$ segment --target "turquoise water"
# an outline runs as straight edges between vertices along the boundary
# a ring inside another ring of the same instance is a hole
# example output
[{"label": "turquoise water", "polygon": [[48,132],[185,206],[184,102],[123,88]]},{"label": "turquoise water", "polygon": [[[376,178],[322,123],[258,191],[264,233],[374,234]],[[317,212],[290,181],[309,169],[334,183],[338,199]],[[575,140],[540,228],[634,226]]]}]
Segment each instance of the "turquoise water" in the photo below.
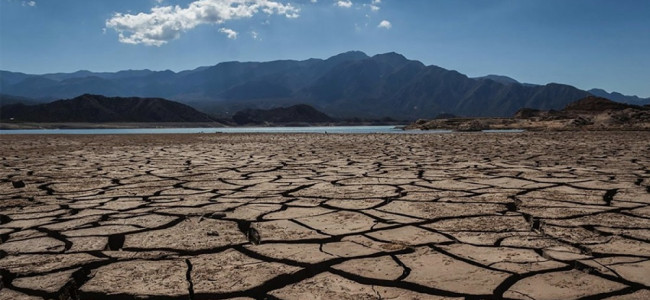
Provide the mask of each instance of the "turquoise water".
[{"label": "turquoise water", "polygon": [[[31,129],[9,130],[0,130],[0,134],[86,134],[90,135],[109,134],[180,134],[203,133],[320,133],[343,134],[393,133],[395,134],[408,133],[420,134],[451,133],[451,130],[429,130],[425,131],[415,130],[409,130],[405,131],[392,125],[390,126],[347,126],[315,127],[247,127],[225,128],[148,128],[126,129]],[[507,133],[512,133],[523,132],[523,130],[487,130],[483,132],[494,133],[500,132]]]}]

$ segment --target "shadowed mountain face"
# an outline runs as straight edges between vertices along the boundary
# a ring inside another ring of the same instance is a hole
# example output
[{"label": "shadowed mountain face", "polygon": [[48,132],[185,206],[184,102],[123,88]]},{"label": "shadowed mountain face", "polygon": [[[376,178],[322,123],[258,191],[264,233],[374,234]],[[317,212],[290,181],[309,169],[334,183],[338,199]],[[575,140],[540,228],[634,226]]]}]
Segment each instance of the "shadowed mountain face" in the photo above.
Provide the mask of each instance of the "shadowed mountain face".
[{"label": "shadowed mountain face", "polygon": [[197,111],[193,108],[183,104],[167,100],[155,98],[111,98],[102,96],[86,94],[73,99],[56,101],[49,103],[29,106],[22,104],[3,105],[0,111],[0,120],[5,121],[10,120],[26,122],[215,122],[212,118],[205,114]]},{"label": "shadowed mountain face", "polygon": [[443,112],[461,116],[509,116],[524,106],[540,109],[560,109],[569,103],[589,95],[587,92],[562,84],[535,85],[521,84],[505,77],[493,76],[470,78],[462,74],[435,66],[426,66],[420,62],[409,60],[397,53],[388,53],[369,57],[361,52],[347,52],[325,60],[313,59],[302,61],[289,60],[266,62],[225,62],[214,66],[176,73],[171,71],[123,71],[115,73],[95,73],[84,71],[67,74],[30,75],[3,71],[0,75],[1,93],[32,98],[69,98],[86,93],[116,96],[160,97],[180,101],[203,111],[217,115],[229,115],[243,109],[265,109],[302,103],[310,105],[333,117],[391,118],[404,119],[431,118]]},{"label": "shadowed mountain face", "polygon": [[277,108],[268,110],[252,109],[243,110],[234,114],[232,118],[237,124],[255,124],[268,123],[290,123],[294,122],[305,123],[317,123],[332,122],[333,119],[319,111],[308,105],[296,105],[286,108]]},{"label": "shadowed mountain face", "polygon": [[10,95],[0,94],[0,107],[5,105],[16,104],[21,104],[30,105],[39,104],[36,100],[28,98],[17,96]]}]

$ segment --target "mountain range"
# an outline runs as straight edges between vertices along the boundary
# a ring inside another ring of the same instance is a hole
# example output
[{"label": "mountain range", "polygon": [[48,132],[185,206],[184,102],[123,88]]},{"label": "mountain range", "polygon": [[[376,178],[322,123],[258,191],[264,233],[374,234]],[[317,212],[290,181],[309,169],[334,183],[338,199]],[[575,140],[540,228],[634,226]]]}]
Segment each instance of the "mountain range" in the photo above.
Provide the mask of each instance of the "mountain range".
[{"label": "mountain range", "polygon": [[624,95],[620,93],[616,92],[612,92],[610,93],[602,89],[591,89],[587,91],[595,96],[608,99],[614,101],[628,104],[637,105],[646,105],[650,104],[650,98],[641,98],[637,96],[632,96]]},{"label": "mountain range", "polygon": [[[464,116],[510,116],[522,107],[541,109],[559,109],[574,101],[601,91],[584,91],[568,85],[553,83],[545,85],[525,84],[504,76],[492,75],[476,78],[470,78],[458,72],[408,59],[397,53],[380,54],[371,57],[362,52],[350,51],[326,59],[284,60],[265,62],[225,62],[212,66],[179,72],[166,71],[132,70],[99,73],[87,71],[38,75],[0,71],[0,93],[3,99],[29,99],[35,103],[73,97],[89,93],[115,97],[148,97],[172,99],[214,116],[230,116],[243,109],[268,109],[299,104],[307,104],[334,118],[380,118],[387,117],[403,120],[433,117],[442,113]],[[634,103],[643,104],[650,99],[609,94]]]},{"label": "mountain range", "polygon": [[[612,100],[613,101],[634,105],[645,105],[650,104],[650,98],[641,98],[637,96],[632,96],[624,95],[620,93],[616,92],[608,92],[602,89],[591,89],[586,91],[594,96]],[[486,76],[473,78],[475,79],[482,80],[488,79],[507,85],[516,84],[520,84],[530,86],[534,86],[536,84],[522,83],[512,78],[505,76],[499,75],[495,75],[491,74]]]}]

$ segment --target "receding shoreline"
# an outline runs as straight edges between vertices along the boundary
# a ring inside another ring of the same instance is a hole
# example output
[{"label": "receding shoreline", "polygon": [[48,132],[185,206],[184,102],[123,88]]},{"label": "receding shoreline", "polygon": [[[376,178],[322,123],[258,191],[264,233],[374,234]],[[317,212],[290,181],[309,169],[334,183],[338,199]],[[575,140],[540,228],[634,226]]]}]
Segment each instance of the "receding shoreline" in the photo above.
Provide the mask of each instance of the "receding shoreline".
[{"label": "receding shoreline", "polygon": [[124,129],[147,128],[224,128],[223,124],[215,122],[157,122],[153,123],[149,122],[127,123],[123,123],[119,122],[115,123],[47,123],[25,122],[17,123],[0,123],[0,130],[25,129]]},{"label": "receding shoreline", "polygon": [[12,123],[4,122],[0,124],[0,130],[29,129],[127,129],[150,128],[236,128],[259,127],[311,127],[334,126],[374,126],[403,125],[405,122],[391,122],[369,121],[367,122],[343,122],[321,123],[292,123],[270,124],[230,125],[226,125],[216,122],[147,122],[125,123],[121,122],[101,123],[75,123],[71,122],[57,123],[18,122]]},{"label": "receding shoreline", "polygon": [[576,124],[575,119],[567,120],[540,120],[505,118],[453,118],[450,119],[419,120],[404,127],[404,130],[449,130],[461,132],[466,132],[490,130],[513,130],[536,131],[553,131],[557,132],[564,131],[577,132],[600,131],[650,131],[650,123],[644,122],[640,122],[636,124]]}]

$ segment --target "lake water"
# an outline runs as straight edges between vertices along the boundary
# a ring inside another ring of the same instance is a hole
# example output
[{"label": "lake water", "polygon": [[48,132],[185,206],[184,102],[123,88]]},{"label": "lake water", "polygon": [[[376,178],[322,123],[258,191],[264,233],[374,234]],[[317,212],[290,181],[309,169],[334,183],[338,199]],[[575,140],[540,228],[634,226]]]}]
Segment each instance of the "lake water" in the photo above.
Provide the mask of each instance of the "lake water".
[{"label": "lake water", "polygon": [[[0,130],[0,134],[87,134],[91,135],[104,134],[180,134],[203,133],[321,133],[344,134],[392,133],[397,134],[408,133],[421,134],[444,133],[451,133],[451,130],[430,130],[426,131],[414,130],[409,130],[405,131],[392,125],[390,126],[352,126],[310,127],[247,127],[225,128],[147,128],[125,129],[30,129],[8,130]],[[491,130],[486,132],[521,132],[524,130]]]}]

